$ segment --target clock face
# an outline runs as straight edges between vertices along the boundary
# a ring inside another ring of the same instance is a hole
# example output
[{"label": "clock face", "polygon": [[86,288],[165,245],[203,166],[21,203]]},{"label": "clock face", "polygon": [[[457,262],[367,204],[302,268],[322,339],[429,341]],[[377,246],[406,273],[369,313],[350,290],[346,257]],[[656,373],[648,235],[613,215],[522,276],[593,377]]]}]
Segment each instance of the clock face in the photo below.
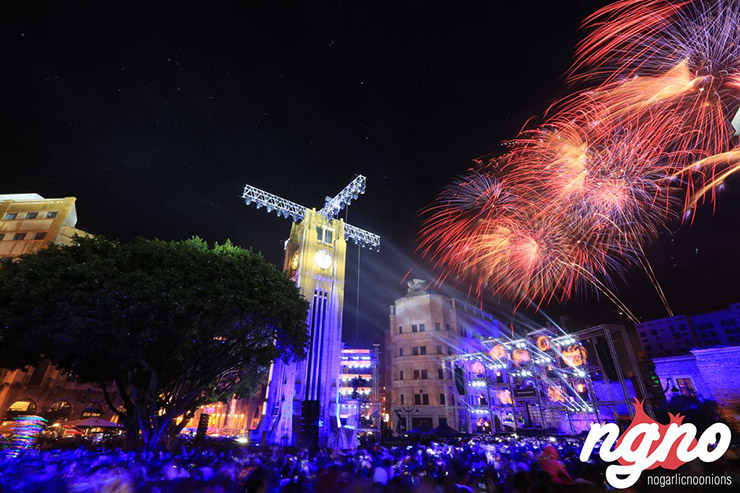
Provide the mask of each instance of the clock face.
[{"label": "clock face", "polygon": [[332,266],[333,260],[333,255],[328,251],[323,249],[317,251],[314,258],[314,261],[319,268],[324,269],[328,269]]}]

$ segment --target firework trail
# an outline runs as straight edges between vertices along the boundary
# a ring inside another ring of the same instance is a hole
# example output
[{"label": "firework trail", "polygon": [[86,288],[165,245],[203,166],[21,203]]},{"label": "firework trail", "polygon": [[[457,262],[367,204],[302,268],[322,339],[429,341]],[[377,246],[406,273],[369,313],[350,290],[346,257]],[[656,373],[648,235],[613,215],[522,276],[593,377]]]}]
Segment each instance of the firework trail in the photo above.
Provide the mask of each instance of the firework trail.
[{"label": "firework trail", "polygon": [[740,123],[740,46],[734,41],[740,37],[740,3],[724,1],[673,2],[662,0],[620,0],[598,11],[583,22],[592,31],[579,46],[570,79],[578,84],[595,81],[599,83],[553,105],[541,126],[523,132],[508,144],[508,152],[460,178],[443,191],[427,213],[420,236],[420,250],[449,276],[469,280],[477,293],[492,292],[530,305],[592,294],[601,294],[620,304],[614,288],[631,268],[638,267],[647,274],[669,313],[670,308],[644,252],[644,247],[680,215],[681,207],[689,211],[740,168],[740,151],[734,147]]}]

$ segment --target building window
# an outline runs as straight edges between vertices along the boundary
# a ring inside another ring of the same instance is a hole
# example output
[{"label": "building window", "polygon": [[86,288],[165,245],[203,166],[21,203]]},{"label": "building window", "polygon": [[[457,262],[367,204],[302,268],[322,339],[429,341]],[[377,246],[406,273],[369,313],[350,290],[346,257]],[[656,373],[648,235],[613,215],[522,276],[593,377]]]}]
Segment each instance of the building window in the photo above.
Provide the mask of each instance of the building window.
[{"label": "building window", "polygon": [[0,241],[3,240],[3,239],[5,235],[2,233],[0,233]]},{"label": "building window", "polygon": [[693,384],[690,378],[677,378],[676,383],[679,388],[681,395],[688,396],[695,396],[696,394]]},{"label": "building window", "polygon": [[38,216],[38,212],[29,212],[25,214],[25,219],[36,219]]},{"label": "building window", "polygon": [[428,379],[428,373],[427,369],[422,369],[421,372],[421,379],[424,380]]},{"label": "building window", "polygon": [[399,348],[399,357],[402,357],[403,355],[403,348]]},{"label": "building window", "polygon": [[425,405],[429,405],[429,394],[422,394],[422,404]]},{"label": "building window", "polygon": [[16,241],[21,241],[25,239],[26,234],[24,233],[16,233],[15,235],[14,233],[13,240]]},{"label": "building window", "polygon": [[437,345],[436,348],[436,354],[441,355],[443,354],[442,345]]},{"label": "building window", "polygon": [[417,405],[421,405],[421,395],[419,394],[414,394],[414,404]]},{"label": "building window", "polygon": [[419,332],[425,332],[425,324],[419,324]]},{"label": "building window", "polygon": [[403,371],[399,371],[399,380],[404,380],[404,375]]},{"label": "building window", "polygon": [[450,326],[449,324],[445,324],[445,331],[450,331]]},{"label": "building window", "polygon": [[58,212],[56,211],[48,211],[46,217],[49,218],[55,218],[57,216]]},{"label": "building window", "polygon": [[651,332],[651,335],[657,335],[657,330],[653,329],[649,332]]},{"label": "building window", "polygon": [[5,220],[13,220],[17,218],[17,213],[6,213],[3,218]]},{"label": "building window", "polygon": [[320,226],[316,226],[316,236],[320,243],[324,243],[330,245],[334,238],[334,232],[330,229],[325,229]]},{"label": "building window", "polygon": [[441,324],[439,323],[435,323],[435,331],[440,331],[441,329]]},{"label": "building window", "polygon": [[444,379],[444,370],[440,368],[439,370],[438,368],[438,378],[440,379]]},{"label": "building window", "polygon": [[419,354],[419,348],[417,347],[413,347],[412,349],[412,353],[414,356],[418,356]]},{"label": "building window", "polygon": [[426,346],[421,346],[420,349],[420,354],[422,355],[426,355]]},{"label": "building window", "polygon": [[414,333],[418,332],[418,326],[414,324],[412,324],[412,332]]},{"label": "building window", "polygon": [[317,226],[316,229],[318,242],[326,244],[331,244],[333,240],[333,230],[327,229]]},{"label": "building window", "polygon": [[405,398],[404,394],[400,394],[400,404],[403,405],[405,404]]},{"label": "building window", "polygon": [[447,350],[447,354],[450,355],[452,355],[452,350],[450,346],[448,346]]},{"label": "building window", "polygon": [[34,240],[41,240],[45,239],[46,235],[46,233],[44,232],[36,232],[34,235]]},{"label": "building window", "polygon": [[403,328],[404,327],[400,326],[398,328],[398,333],[401,334],[403,333]]},{"label": "building window", "polygon": [[446,394],[442,393],[439,396],[439,401],[440,405],[445,405],[446,403],[445,395]]},{"label": "building window", "polygon": [[420,371],[418,370],[413,370],[413,379],[415,380],[419,380],[420,378]]}]

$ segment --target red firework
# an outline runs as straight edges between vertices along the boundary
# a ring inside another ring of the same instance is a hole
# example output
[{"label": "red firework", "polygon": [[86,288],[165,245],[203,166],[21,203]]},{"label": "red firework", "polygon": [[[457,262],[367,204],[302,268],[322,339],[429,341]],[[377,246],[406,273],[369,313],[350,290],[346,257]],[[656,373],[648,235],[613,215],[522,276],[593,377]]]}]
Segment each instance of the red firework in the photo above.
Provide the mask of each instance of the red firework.
[{"label": "red firework", "polygon": [[736,128],[740,130],[740,47],[735,41],[740,34],[740,4],[723,0],[699,2],[673,2],[665,0],[620,0],[598,11],[583,23],[592,31],[579,46],[571,78],[579,83],[597,81],[599,85],[558,102],[540,127],[526,131],[509,143],[509,152],[454,183],[439,196],[436,205],[430,208],[420,235],[420,249],[449,275],[470,280],[477,292],[490,291],[520,301],[539,304],[555,298],[560,300],[594,291],[613,298],[614,279],[623,277],[629,268],[639,264],[651,278],[670,313],[665,299],[644,256],[644,245],[678,215],[678,192],[685,194],[684,209],[689,209],[740,167],[740,150],[734,148]]}]

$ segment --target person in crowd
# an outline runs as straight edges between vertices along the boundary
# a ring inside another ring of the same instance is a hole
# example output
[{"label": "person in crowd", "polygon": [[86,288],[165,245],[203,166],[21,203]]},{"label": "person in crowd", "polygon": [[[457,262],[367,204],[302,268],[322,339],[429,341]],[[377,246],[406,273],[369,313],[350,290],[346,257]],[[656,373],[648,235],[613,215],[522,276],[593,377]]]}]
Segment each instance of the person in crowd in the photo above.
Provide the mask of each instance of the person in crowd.
[{"label": "person in crowd", "polygon": [[[0,491],[79,492],[208,492],[212,493],[333,492],[421,492],[425,493],[468,492],[504,493],[546,492],[599,490],[603,482],[604,464],[595,459],[584,465],[577,458],[582,445],[582,437],[525,437],[509,435],[492,436],[392,446],[372,445],[356,450],[341,451],[324,449],[312,455],[303,450],[281,447],[244,447],[226,439],[209,439],[203,447],[187,443],[171,452],[129,452],[103,444],[76,443],[68,447],[31,448],[18,455],[0,449]],[[732,449],[721,463],[705,465],[711,473],[738,470],[738,456]]]}]

